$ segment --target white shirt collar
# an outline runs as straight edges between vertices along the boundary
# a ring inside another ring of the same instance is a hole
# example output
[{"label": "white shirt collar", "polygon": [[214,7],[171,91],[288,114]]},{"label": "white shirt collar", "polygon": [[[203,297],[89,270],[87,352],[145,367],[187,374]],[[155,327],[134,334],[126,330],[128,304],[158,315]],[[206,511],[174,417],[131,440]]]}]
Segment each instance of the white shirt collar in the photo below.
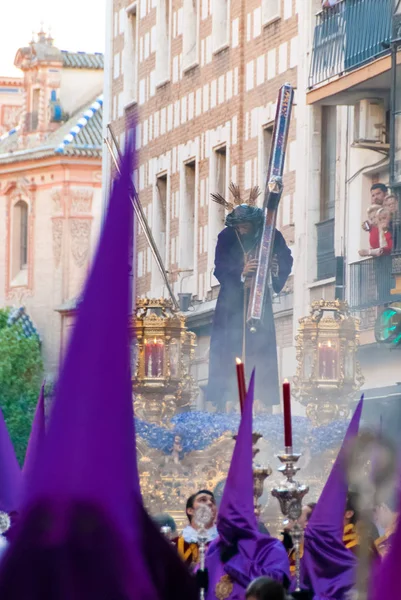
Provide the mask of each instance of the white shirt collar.
[{"label": "white shirt collar", "polygon": [[[185,542],[190,543],[198,543],[198,531],[189,525],[184,528],[182,532],[182,536]],[[207,541],[210,542],[218,536],[217,528],[214,524],[211,528],[207,529]]]}]

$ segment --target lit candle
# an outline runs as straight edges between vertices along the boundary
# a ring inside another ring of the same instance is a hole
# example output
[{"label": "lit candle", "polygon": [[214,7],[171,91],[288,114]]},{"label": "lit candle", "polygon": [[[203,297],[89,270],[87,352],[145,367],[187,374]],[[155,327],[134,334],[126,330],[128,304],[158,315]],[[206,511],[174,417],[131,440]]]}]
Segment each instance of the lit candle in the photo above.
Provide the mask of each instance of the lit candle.
[{"label": "lit candle", "polygon": [[238,385],[239,396],[241,415],[243,412],[246,395],[246,387],[245,378],[244,363],[238,358],[236,358],[236,365]]},{"label": "lit candle", "polygon": [[164,364],[164,344],[162,340],[158,340],[159,361],[158,368],[158,375],[160,378],[163,374]]},{"label": "lit candle", "polygon": [[292,433],[291,410],[291,397],[290,384],[286,379],[283,384],[283,404],[284,426],[284,439],[286,448],[292,447]]},{"label": "lit candle", "polygon": [[152,378],[157,376],[158,366],[158,352],[157,341],[155,337],[151,346],[152,366],[152,370],[151,374]]},{"label": "lit candle", "polygon": [[152,375],[151,370],[151,345],[149,341],[145,339],[145,376],[150,376]]}]

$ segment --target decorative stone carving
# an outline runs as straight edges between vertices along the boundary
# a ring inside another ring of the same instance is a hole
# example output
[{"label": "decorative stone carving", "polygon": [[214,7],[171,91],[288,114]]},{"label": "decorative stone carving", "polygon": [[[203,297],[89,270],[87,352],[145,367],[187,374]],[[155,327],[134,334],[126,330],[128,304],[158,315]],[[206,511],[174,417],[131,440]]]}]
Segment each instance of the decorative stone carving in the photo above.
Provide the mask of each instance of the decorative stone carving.
[{"label": "decorative stone carving", "polygon": [[78,267],[82,267],[86,262],[88,257],[90,244],[91,220],[89,219],[70,219],[71,246],[72,250],[72,254],[75,262]]},{"label": "decorative stone carving", "polygon": [[9,131],[18,124],[20,117],[21,113],[21,109],[19,106],[5,105],[3,108],[3,123],[5,131]]},{"label": "decorative stone carving", "polygon": [[62,215],[63,213],[63,207],[62,194],[61,189],[56,189],[52,192],[51,196],[53,201],[53,214],[56,215]]},{"label": "decorative stone carving", "polygon": [[25,200],[31,198],[32,185],[30,183],[28,179],[22,177],[17,180],[11,181],[6,186],[3,193],[8,196],[11,201],[11,204],[13,204],[15,200],[23,199]]},{"label": "decorative stone carving", "polygon": [[26,299],[33,296],[33,290],[27,287],[10,287],[7,289],[6,298],[9,303],[15,305],[23,305]]},{"label": "decorative stone carving", "polygon": [[53,252],[53,256],[55,266],[57,269],[60,263],[61,255],[62,244],[63,226],[63,218],[54,218],[52,222]]},{"label": "decorative stone carving", "polygon": [[80,188],[80,189],[70,189],[71,203],[71,215],[91,214],[93,194],[93,190],[91,189]]}]

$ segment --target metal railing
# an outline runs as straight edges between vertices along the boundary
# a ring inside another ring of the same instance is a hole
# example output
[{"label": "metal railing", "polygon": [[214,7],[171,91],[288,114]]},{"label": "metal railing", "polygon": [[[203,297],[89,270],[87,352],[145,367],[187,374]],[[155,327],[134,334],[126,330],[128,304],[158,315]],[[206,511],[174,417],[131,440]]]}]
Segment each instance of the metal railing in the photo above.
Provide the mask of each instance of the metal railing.
[{"label": "metal railing", "polygon": [[357,68],[383,54],[391,52],[388,47],[391,38],[392,16],[394,0],[344,0],[332,8],[323,11],[317,14],[315,27],[309,78],[309,87],[312,87],[330,78],[347,72]]},{"label": "metal railing", "polygon": [[330,219],[316,224],[317,232],[317,280],[321,280],[333,277],[335,276],[336,268],[334,241],[334,219]]},{"label": "metal railing", "polygon": [[392,255],[384,255],[382,256],[369,258],[349,265],[348,296],[349,307],[353,310],[361,310],[376,306],[381,306],[401,300],[401,296],[391,294],[391,290],[394,286],[394,279],[392,273]]}]

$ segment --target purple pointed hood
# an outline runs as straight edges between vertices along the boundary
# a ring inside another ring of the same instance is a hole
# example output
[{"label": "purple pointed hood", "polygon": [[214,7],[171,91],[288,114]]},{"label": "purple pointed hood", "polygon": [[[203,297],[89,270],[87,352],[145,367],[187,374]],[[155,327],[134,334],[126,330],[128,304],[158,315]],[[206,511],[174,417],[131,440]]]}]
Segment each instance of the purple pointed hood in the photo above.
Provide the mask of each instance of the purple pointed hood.
[{"label": "purple pointed hood", "polygon": [[346,548],[343,542],[344,520],[348,490],[348,486],[344,462],[346,452],[350,442],[357,436],[363,405],[363,395],[348,426],[342,446],[305,531],[304,548],[304,555],[302,561],[303,580],[314,590],[316,598],[323,598],[327,600],[342,600],[355,583],[355,576],[356,560],[352,552]]},{"label": "purple pointed hood", "polygon": [[43,382],[40,392],[34,417],[30,436],[25,457],[23,469],[23,478],[26,486],[31,479],[35,464],[41,451],[42,451],[45,438],[45,413],[44,390],[44,384]]},{"label": "purple pointed hood", "polygon": [[228,475],[218,513],[217,526],[219,537],[211,543],[207,553],[206,561],[210,583],[206,600],[218,600],[219,596],[216,591],[221,578],[228,575],[233,583],[233,590],[228,598],[235,600],[244,598],[245,589],[254,578],[264,575],[285,583],[289,578],[289,561],[284,547],[280,541],[265,534],[260,533],[254,511],[253,480],[253,460],[252,419],[255,371],[251,378]]},{"label": "purple pointed hood", "polygon": [[398,459],[394,493],[398,500],[396,505],[398,509],[398,517],[394,532],[391,535],[387,542],[389,548],[380,563],[374,565],[370,579],[369,592],[368,596],[369,600],[380,600],[390,598],[398,598],[399,593],[399,576],[401,556],[401,457],[398,453]]},{"label": "purple pointed hood", "polygon": [[[130,368],[130,339],[129,320],[132,309],[130,283],[131,260],[133,237],[133,212],[130,196],[133,157],[131,144],[122,161],[121,176],[115,181],[97,253],[88,278],[67,352],[59,377],[45,440],[23,498],[23,513],[14,538],[0,569],[0,596],[31,600],[54,598],[58,600],[135,600],[155,600],[171,598],[196,598],[196,593],[190,594],[184,566],[157,530],[149,528],[149,518],[142,504],[136,461],[134,422]],[[154,566],[149,562],[152,549],[160,564]],[[175,595],[168,595],[175,584]],[[162,566],[168,563],[169,573]]]},{"label": "purple pointed hood", "polygon": [[253,371],[251,378],[234,450],[218,513],[217,527],[220,539],[228,543],[234,538],[247,537],[258,531],[254,509],[253,486],[253,472],[252,427],[255,371]]},{"label": "purple pointed hood", "polygon": [[0,511],[10,513],[18,510],[20,501],[22,477],[21,470],[16,457],[15,453],[3,416],[1,409],[0,412]]},{"label": "purple pointed hood", "polygon": [[131,311],[129,281],[129,255],[133,237],[133,212],[129,197],[133,157],[130,149],[123,157],[121,175],[115,182],[97,252],[85,287],[76,322],[58,381],[55,398],[42,451],[35,462],[30,485],[24,490],[23,511],[13,542],[0,571],[0,596],[26,598],[52,597],[60,599],[140,597],[145,600],[158,598],[145,567],[140,547],[142,514],[136,465],[130,366],[129,316]]},{"label": "purple pointed hood", "polygon": [[[399,578],[401,555],[401,520],[399,517],[395,530],[391,538],[390,548],[380,563],[376,564],[372,575],[370,578],[369,600],[373,600],[394,599],[399,597]],[[400,499],[398,513],[400,516],[401,506],[401,496]]]}]

